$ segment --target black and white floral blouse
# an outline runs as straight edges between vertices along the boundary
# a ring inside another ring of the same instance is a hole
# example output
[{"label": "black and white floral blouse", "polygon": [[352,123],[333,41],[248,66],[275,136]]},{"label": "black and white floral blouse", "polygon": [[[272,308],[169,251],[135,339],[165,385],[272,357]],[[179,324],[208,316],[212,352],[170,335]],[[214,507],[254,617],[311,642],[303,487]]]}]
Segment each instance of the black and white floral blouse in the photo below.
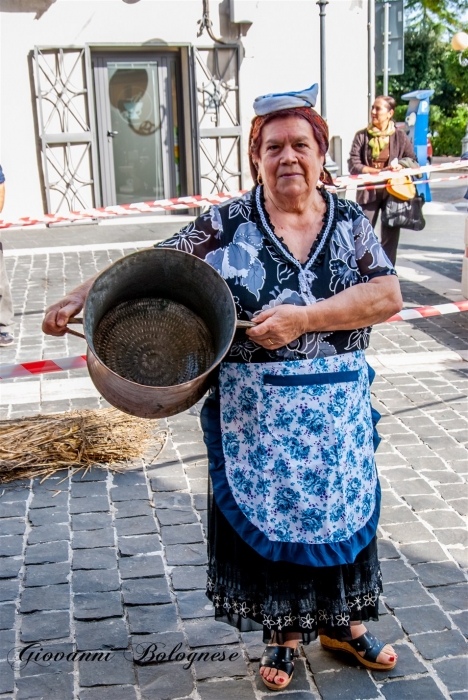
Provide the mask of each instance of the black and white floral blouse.
[{"label": "black and white floral blouse", "polygon": [[[202,258],[216,269],[226,281],[234,297],[239,319],[250,320],[255,313],[282,304],[307,305],[329,298],[354,285],[367,282],[375,277],[396,274],[381,246],[369,221],[356,203],[341,199],[324,189],[320,190],[327,206],[322,228],[312,247],[307,262],[302,264],[292,255],[281,238],[277,237],[264,205],[262,186],[257,186],[240,198],[215,206],[163,243],[163,247],[174,247]],[[368,348],[370,327],[360,329],[307,333],[288,345],[276,350],[265,350],[244,335],[234,342],[223,362],[264,362],[312,359],[361,350]]]}]

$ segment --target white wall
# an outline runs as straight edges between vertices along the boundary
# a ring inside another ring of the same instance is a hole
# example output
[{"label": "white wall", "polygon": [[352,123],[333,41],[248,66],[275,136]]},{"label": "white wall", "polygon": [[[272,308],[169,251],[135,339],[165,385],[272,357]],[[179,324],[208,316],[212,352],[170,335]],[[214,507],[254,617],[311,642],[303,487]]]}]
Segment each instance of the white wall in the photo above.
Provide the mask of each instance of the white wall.
[{"label": "white wall", "polygon": [[[0,162],[4,168],[7,181],[7,197],[3,217],[9,218],[40,213],[42,208],[27,57],[35,45],[63,46],[90,43],[142,43],[157,39],[175,43],[212,44],[206,33],[198,40],[196,36],[202,12],[202,0],[142,0],[135,4],[127,4],[119,0],[56,0],[39,19],[35,19],[35,12],[0,12]],[[253,13],[249,4],[254,20],[242,38],[245,54],[241,68],[241,109],[245,149],[251,119],[253,99],[258,95],[278,91],[303,89],[320,80],[319,47],[319,15],[315,0],[257,0]],[[327,10],[327,109],[331,135],[342,135],[345,161],[354,132],[367,124],[367,19],[365,1],[363,9],[359,9],[359,0],[330,0]],[[220,36],[219,0],[210,0],[215,35]],[[248,175],[247,158],[243,172]]]}]

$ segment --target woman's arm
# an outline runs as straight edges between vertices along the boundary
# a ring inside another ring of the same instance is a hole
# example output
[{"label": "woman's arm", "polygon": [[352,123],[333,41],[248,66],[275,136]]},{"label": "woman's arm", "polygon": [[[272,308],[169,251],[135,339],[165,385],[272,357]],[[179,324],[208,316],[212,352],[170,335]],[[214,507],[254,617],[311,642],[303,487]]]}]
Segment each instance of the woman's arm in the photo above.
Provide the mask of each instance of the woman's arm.
[{"label": "woman's arm", "polygon": [[362,283],[349,288],[327,299],[308,306],[281,305],[265,311],[251,319],[259,325],[246,331],[250,338],[267,349],[276,349],[288,344],[304,333],[345,330],[349,330],[366,327],[386,320],[402,309],[402,299],[398,280],[394,274],[375,278],[366,283]]},{"label": "woman's arm", "polygon": [[96,277],[94,276],[67,294],[64,298],[48,307],[45,314],[42,325],[42,330],[45,334],[55,336],[64,336],[67,332],[67,326],[69,319],[77,315],[82,309],[89,291]]}]

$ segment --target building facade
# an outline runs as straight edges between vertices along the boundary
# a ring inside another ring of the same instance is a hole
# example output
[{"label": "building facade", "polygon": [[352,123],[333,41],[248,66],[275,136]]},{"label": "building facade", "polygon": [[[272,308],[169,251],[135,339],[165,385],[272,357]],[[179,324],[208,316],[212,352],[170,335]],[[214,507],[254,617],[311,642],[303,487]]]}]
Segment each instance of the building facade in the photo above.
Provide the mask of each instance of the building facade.
[{"label": "building facade", "polygon": [[[314,0],[153,0],[2,0],[0,7],[0,160],[7,177],[8,195],[4,212],[5,218],[88,208],[247,188],[251,185],[246,150],[254,97],[263,93],[303,89],[320,80],[319,10]],[[326,8],[327,112],[331,136],[341,136],[344,168],[353,134],[368,121],[368,45],[366,0],[331,0]]]}]

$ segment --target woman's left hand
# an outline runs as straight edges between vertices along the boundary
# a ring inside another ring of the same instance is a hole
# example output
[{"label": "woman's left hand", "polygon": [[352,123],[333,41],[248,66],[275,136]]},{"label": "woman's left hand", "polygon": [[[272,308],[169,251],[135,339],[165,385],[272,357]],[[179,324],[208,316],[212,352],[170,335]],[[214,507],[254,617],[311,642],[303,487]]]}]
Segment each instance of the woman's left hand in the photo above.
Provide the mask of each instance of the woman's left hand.
[{"label": "woman's left hand", "polygon": [[251,320],[258,324],[256,327],[246,330],[246,334],[256,343],[266,349],[273,350],[282,347],[295,340],[306,332],[307,328],[307,318],[306,307],[289,304],[285,304],[263,311]]}]

